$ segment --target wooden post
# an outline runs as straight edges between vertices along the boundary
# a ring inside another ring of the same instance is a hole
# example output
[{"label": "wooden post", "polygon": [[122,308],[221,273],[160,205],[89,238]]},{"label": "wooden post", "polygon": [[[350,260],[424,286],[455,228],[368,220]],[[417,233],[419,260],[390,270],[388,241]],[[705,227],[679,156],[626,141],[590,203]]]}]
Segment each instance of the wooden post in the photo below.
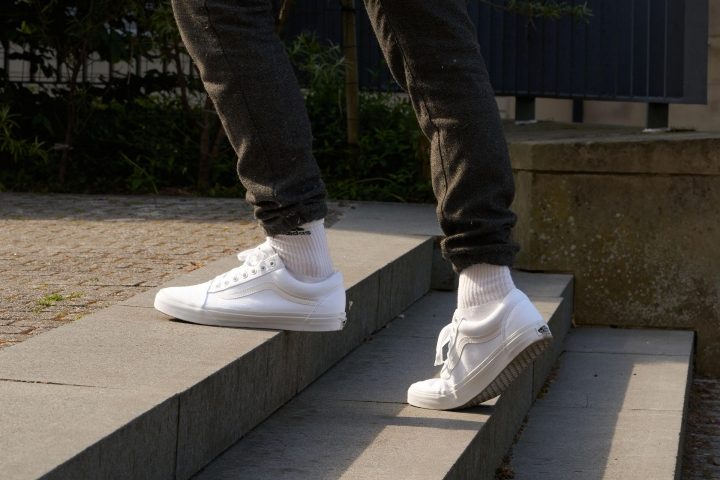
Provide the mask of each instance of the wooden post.
[{"label": "wooden post", "polygon": [[356,26],[356,17],[355,4],[354,0],[341,0],[342,12],[343,53],[345,60],[345,70],[346,74],[345,83],[346,105],[347,141],[348,145],[357,145],[359,134],[359,84],[358,80]]},{"label": "wooden post", "polygon": [[280,34],[289,16],[294,0],[283,0],[278,13],[275,20],[275,30],[278,35]]}]

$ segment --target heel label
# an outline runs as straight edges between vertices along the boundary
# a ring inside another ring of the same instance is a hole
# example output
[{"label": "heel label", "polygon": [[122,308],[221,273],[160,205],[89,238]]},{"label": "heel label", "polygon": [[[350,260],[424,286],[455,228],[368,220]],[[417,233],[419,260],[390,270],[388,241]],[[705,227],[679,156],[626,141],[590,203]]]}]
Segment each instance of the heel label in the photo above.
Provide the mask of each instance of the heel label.
[{"label": "heel label", "polygon": [[537,332],[539,336],[543,336],[550,335],[551,333],[549,328],[547,325],[543,325],[537,329]]}]

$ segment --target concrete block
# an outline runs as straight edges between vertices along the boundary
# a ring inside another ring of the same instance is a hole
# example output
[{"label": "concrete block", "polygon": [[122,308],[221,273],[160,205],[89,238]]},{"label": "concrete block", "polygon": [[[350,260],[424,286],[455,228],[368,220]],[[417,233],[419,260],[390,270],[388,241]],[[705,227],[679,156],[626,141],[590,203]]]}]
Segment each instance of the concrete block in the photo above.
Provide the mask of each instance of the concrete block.
[{"label": "concrete block", "polygon": [[559,356],[560,356],[564,349],[565,340],[572,326],[572,315],[573,311],[572,294],[568,297],[555,299],[533,299],[536,306],[541,312],[548,323],[553,335],[553,342],[549,348],[538,358],[533,362],[533,399],[540,393]]},{"label": "concrete block", "polygon": [[432,249],[432,241],[428,240],[378,272],[379,289],[378,294],[378,308],[376,318],[375,330],[381,328],[389,321],[405,310],[408,306],[416,301],[429,290],[431,279]]},{"label": "concrete block", "polygon": [[421,301],[412,305],[383,329],[383,334],[397,336],[422,337],[436,340],[442,328],[450,322],[457,303],[457,296],[455,292],[430,291]]},{"label": "concrete block", "polygon": [[[458,446],[467,443],[488,419],[488,415],[477,410],[461,412],[436,412],[393,403],[343,401],[304,401],[301,395],[202,471],[196,478],[200,480],[240,478],[255,479],[396,479],[400,478],[429,479],[443,478],[458,453]],[[433,454],[419,454],[431,450]]]},{"label": "concrete block", "polygon": [[511,466],[515,474],[514,480],[574,480],[578,479],[627,480],[639,479],[674,480],[678,456],[678,447],[682,416],[676,412],[623,410],[619,412],[568,408],[549,408],[537,406],[532,409],[528,424],[522,433],[521,441],[514,447]]},{"label": "concrete block", "polygon": [[0,377],[14,380],[86,385],[108,388],[143,388],[172,395],[189,388],[216,371],[249,353],[260,345],[283,334],[277,331],[263,330],[246,330],[196,325],[172,320],[154,309],[118,306],[114,306],[6,349],[0,350]]},{"label": "concrete block", "polygon": [[632,479],[636,478],[675,479],[679,473],[682,427],[692,363],[692,337],[683,332],[662,331],[654,332],[580,327],[569,334],[567,344],[576,349],[564,352],[560,359],[555,377],[548,390],[533,406],[519,440],[513,448],[510,466],[517,479]]},{"label": "concrete block", "polygon": [[444,479],[478,479],[491,480],[495,479],[495,472],[520,427],[527,412],[530,408],[534,397],[532,396],[533,376],[532,367],[522,373],[505,392],[502,396],[494,399],[478,407],[479,411],[488,410],[490,417],[479,433],[463,450],[458,452],[458,457]]},{"label": "concrete block", "polygon": [[440,368],[433,366],[436,338],[408,337],[381,334],[373,337],[360,348],[344,359],[314,383],[304,396],[305,400],[315,399],[319,401],[326,399],[349,401],[396,403],[405,403],[407,398],[407,388],[413,382],[436,376]]},{"label": "concrete block", "polygon": [[443,235],[438,223],[434,205],[428,204],[420,204],[381,202],[341,202],[340,206],[341,216],[339,221],[332,225],[332,230],[340,230],[360,232],[437,237]]},{"label": "concrete block", "polygon": [[717,273],[720,269],[720,220],[716,207],[720,203],[719,134],[704,134],[696,132],[689,136],[647,137],[643,140],[622,141],[566,140],[561,149],[556,148],[559,141],[541,147],[555,150],[524,152],[535,159],[514,158],[517,192],[514,208],[519,219],[513,235],[521,247],[516,266],[530,271],[573,272],[575,279],[575,322],[579,325],[594,325],[645,328],[692,330],[697,334],[697,370],[702,375],[720,375],[720,363],[715,360],[720,352],[720,284]]},{"label": "concrete block", "polygon": [[562,374],[558,376],[543,399],[543,405],[571,408],[657,410],[682,412],[685,404],[686,379],[689,374],[690,357],[634,354],[617,354],[565,352],[562,356],[559,365]]},{"label": "concrete block", "polygon": [[565,298],[573,298],[573,279],[572,275],[551,273],[544,273],[540,274],[514,269],[511,272],[513,280],[516,286],[530,297]]},{"label": "concrete block", "polygon": [[176,478],[188,479],[221,452],[248,432],[297,393],[297,379],[294,362],[298,352],[290,351],[290,340],[286,332],[266,342],[215,372],[179,395],[179,409]]},{"label": "concrete block", "polygon": [[[0,380],[0,423],[2,430],[0,437],[0,462],[3,478],[18,480],[42,478],[52,479],[107,478],[173,479],[175,470],[175,448],[178,406],[176,398],[167,399],[165,395],[141,390],[125,390],[73,385],[19,382]],[[111,436],[107,435],[110,430],[116,433]],[[145,412],[138,416],[137,411]]]},{"label": "concrete block", "polygon": [[593,327],[575,328],[568,337],[563,348],[567,351],[572,352],[603,353],[620,353],[677,356],[687,357],[693,354],[693,331],[642,329],[632,329]]},{"label": "concrete block", "polygon": [[[517,171],[559,172],[618,173],[647,174],[716,175],[720,174],[720,167],[717,162],[720,143],[720,132],[671,132],[648,135],[636,128],[590,125],[576,125],[545,122],[525,131],[524,137],[509,130],[508,139],[513,169]],[[547,129],[543,138],[531,138],[537,129]],[[677,158],[684,158],[678,163]]]},{"label": "concrete block", "polygon": [[[532,402],[534,373],[532,368],[525,371],[502,396],[475,408],[454,412],[430,411],[406,405],[406,389],[412,382],[437,375],[438,367],[432,366],[438,330],[448,322],[455,307],[456,295],[452,292],[431,292],[361,346],[208,466],[198,475],[198,479],[246,478],[251,479],[394,479],[398,478],[429,479],[444,478],[493,479],[495,471]],[[558,308],[558,298],[538,301],[541,309],[548,318],[553,317]]]},{"label": "concrete block", "polygon": [[348,321],[342,332],[315,333],[311,335],[294,332],[289,333],[295,354],[294,367],[298,380],[298,391],[303,389],[317,379],[320,375],[359,345],[374,331],[377,322],[378,296],[378,274],[376,273],[363,282],[356,285],[348,292],[348,300],[353,303],[348,312]]}]

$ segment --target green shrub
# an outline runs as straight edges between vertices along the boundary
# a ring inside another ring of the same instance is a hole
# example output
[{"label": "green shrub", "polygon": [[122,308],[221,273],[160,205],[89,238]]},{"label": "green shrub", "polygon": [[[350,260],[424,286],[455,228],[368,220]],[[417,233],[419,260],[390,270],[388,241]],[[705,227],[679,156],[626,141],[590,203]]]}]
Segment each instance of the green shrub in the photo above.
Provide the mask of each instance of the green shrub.
[{"label": "green shrub", "polygon": [[[201,193],[220,196],[245,195],[235,173],[236,155],[226,140],[212,161],[207,189],[198,190],[198,165],[203,117],[202,92],[190,91],[195,101],[186,102],[171,88],[144,93],[140,77],[131,78],[102,86],[81,85],[73,97],[77,118],[76,134],[67,156],[63,181],[58,181],[57,168],[66,147],[63,143],[68,96],[52,91],[6,83],[0,93],[0,141],[0,189],[100,193]],[[361,132],[358,145],[351,148],[346,144],[343,59],[338,46],[323,45],[312,35],[301,35],[289,47],[289,54],[298,72],[312,125],[314,151],[332,198],[358,200],[433,201],[427,173],[427,153],[409,101],[389,92],[361,92],[360,101]]]},{"label": "green shrub", "polygon": [[344,71],[343,60],[339,47],[331,45],[322,45],[313,35],[303,34],[298,37],[289,50],[291,60],[299,71],[298,75],[306,93],[306,104],[313,130],[315,155],[323,173],[330,197],[339,199],[419,202],[434,201],[427,171],[427,150],[410,102],[406,97],[387,92],[372,92],[364,91],[360,93],[360,134],[358,146],[351,148],[345,143],[346,133],[344,96]]}]

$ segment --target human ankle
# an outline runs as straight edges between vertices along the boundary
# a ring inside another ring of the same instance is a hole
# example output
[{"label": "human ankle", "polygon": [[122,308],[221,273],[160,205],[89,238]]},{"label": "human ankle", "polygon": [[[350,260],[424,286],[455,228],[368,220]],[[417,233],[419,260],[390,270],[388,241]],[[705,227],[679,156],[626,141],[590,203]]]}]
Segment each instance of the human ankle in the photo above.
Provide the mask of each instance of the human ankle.
[{"label": "human ankle", "polygon": [[515,286],[512,280],[509,267],[482,263],[469,266],[461,271],[459,278],[458,295],[458,308],[468,308],[488,303],[501,301]]},{"label": "human ankle", "polygon": [[279,255],[289,272],[300,279],[306,281],[320,281],[329,277],[335,271],[329,251],[323,219],[301,225],[294,229],[282,234],[277,234],[268,238],[269,243]]}]

